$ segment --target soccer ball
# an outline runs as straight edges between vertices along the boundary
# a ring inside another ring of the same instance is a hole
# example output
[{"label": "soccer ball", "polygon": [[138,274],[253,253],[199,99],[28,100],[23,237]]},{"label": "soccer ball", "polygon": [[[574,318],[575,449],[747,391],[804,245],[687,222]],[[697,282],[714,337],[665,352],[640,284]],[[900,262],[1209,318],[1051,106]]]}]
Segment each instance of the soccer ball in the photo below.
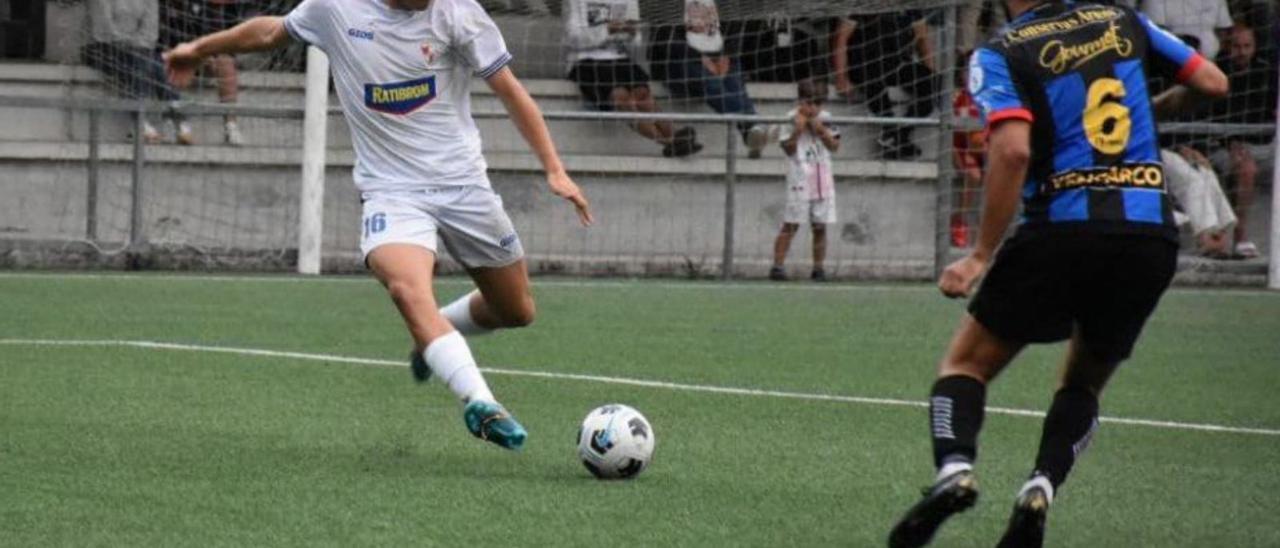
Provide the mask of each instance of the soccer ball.
[{"label": "soccer ball", "polygon": [[583,465],[598,479],[628,479],[636,476],[649,465],[655,446],[654,432],[646,418],[635,409],[622,404],[609,404],[594,409],[584,419],[578,434],[578,453]]}]

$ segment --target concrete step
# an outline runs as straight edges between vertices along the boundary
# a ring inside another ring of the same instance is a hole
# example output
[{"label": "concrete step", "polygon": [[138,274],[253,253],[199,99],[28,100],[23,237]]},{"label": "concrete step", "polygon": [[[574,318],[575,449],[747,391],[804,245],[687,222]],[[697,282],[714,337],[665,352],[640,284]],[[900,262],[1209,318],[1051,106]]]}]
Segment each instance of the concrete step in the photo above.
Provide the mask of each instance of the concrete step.
[{"label": "concrete step", "polygon": [[[82,66],[0,63],[0,95],[45,97],[110,98],[97,72]],[[604,154],[657,156],[661,147],[634,134],[621,122],[559,121],[551,123],[559,145],[565,154]],[[0,119],[11,120],[17,130],[0,135],[0,140],[45,141],[61,139],[86,140],[88,135],[87,113],[67,111],[59,109],[15,108],[0,107]],[[241,74],[242,86],[240,104],[248,106],[299,106],[303,98],[302,75],[248,72]],[[529,79],[524,83],[546,112],[587,110],[575,85],[570,81]],[[257,120],[244,118],[241,125],[251,145],[299,146],[301,142],[300,121]],[[783,115],[794,106],[794,86],[783,84],[749,84],[749,91],[762,115]],[[505,119],[481,119],[482,136],[491,150],[513,151],[524,150],[524,144]],[[865,159],[875,157],[875,128],[869,125],[845,128],[844,149],[837,158]],[[106,142],[123,142],[132,134],[133,123],[126,115],[104,116],[101,137]],[[473,111],[502,116],[502,104],[483,82],[473,84]],[[657,94],[666,112],[706,114],[712,112],[702,101],[669,98],[659,87]],[[712,124],[698,128],[707,153],[722,154],[726,149],[725,130]],[[331,148],[350,148],[349,133],[340,117],[330,120],[328,139]],[[215,119],[196,122],[198,143],[221,143],[221,125]],[[936,131],[922,130],[917,133],[916,143],[925,151],[924,162],[936,159]],[[830,104],[829,109],[835,116],[867,116],[863,105]],[[185,95],[184,100],[202,103],[217,102],[214,90],[205,88]],[[765,157],[781,159],[783,155],[776,145],[769,146]]]}]

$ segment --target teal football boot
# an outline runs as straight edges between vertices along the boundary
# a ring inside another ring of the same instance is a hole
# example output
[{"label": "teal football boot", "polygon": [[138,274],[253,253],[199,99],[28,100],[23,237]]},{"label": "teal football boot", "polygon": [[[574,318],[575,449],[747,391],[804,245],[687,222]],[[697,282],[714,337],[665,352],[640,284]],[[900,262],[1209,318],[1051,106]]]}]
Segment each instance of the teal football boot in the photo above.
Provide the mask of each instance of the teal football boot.
[{"label": "teal football boot", "polygon": [[420,383],[425,383],[431,378],[432,372],[421,352],[416,351],[412,351],[410,357],[410,370],[415,380]]},{"label": "teal football boot", "polygon": [[492,402],[476,400],[467,404],[464,410],[464,420],[469,431],[475,436],[483,440],[491,442],[508,449],[519,450],[523,445],[527,437],[527,433],[523,426],[515,420],[507,410],[499,404]]}]

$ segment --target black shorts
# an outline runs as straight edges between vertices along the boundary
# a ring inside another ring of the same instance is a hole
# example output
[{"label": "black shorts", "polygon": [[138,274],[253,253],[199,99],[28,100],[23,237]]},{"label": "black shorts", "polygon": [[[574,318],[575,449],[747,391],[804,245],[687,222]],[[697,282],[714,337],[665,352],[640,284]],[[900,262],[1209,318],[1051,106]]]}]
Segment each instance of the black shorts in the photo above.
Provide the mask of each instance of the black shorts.
[{"label": "black shorts", "polygon": [[1176,269],[1177,245],[1167,239],[1148,236],[1096,234],[1018,234],[1002,247],[969,309],[977,321],[1002,339],[1022,343],[1044,343],[1065,340],[1078,328],[1086,348],[1099,359],[1117,362],[1129,357],[1146,321],[1172,280]]},{"label": "black shorts", "polygon": [[614,89],[621,87],[629,89],[638,88],[648,88],[650,77],[644,70],[629,59],[609,60],[598,60],[584,59],[575,64],[569,74],[569,78],[577,84],[583,95],[596,109],[607,111],[612,110],[610,96]]}]

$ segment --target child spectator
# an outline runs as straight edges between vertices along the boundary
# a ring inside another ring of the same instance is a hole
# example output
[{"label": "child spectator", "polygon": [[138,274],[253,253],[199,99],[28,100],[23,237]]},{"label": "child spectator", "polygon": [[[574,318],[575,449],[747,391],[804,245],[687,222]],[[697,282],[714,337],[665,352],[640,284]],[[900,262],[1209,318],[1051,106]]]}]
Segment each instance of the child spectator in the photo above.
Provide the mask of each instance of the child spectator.
[{"label": "child spectator", "polygon": [[[101,72],[110,86],[119,94],[127,98],[146,100],[153,99],[167,101],[171,104],[164,114],[174,125],[177,142],[186,145],[194,144],[192,131],[184,116],[175,108],[180,96],[169,84],[155,49],[159,33],[159,16],[157,0],[89,0],[89,6],[92,41],[83,48],[82,55],[85,63]],[[162,135],[149,120],[144,119],[141,138],[152,144],[162,141]]]},{"label": "child spectator", "polygon": [[[569,78],[577,83],[583,95],[596,109],[629,112],[659,112],[649,86],[650,76],[632,60],[630,52],[640,46],[640,16],[638,0],[567,0],[563,9],[568,49]],[[632,128],[643,136],[663,145],[663,156],[684,158],[703,149],[696,139],[696,132],[691,126],[676,130],[670,121],[642,121],[632,124]]]},{"label": "child spectator", "polygon": [[[899,87],[912,97],[904,114],[910,118],[925,118],[933,112],[938,86],[933,47],[925,13],[917,10],[907,10],[895,13],[861,14],[840,18],[835,27],[832,58],[837,93],[852,101],[858,92],[864,96],[869,110],[877,117],[890,117],[894,115],[889,94],[889,87]],[[919,157],[922,152],[912,140],[913,128],[909,126],[883,128],[878,141],[881,158],[887,160],[909,160]]]},{"label": "child spectator", "polygon": [[828,94],[827,83],[817,80],[804,80],[798,86],[798,106],[787,114],[793,122],[784,126],[779,134],[780,143],[788,158],[787,197],[783,225],[775,241],[773,266],[770,271],[770,278],[779,281],[786,280],[784,262],[792,240],[801,223],[810,223],[813,237],[813,269],[810,278],[816,281],[825,281],[826,225],[837,222],[834,178],[832,170],[832,153],[838,150],[840,143],[840,130],[828,124],[831,114],[822,108]]}]

